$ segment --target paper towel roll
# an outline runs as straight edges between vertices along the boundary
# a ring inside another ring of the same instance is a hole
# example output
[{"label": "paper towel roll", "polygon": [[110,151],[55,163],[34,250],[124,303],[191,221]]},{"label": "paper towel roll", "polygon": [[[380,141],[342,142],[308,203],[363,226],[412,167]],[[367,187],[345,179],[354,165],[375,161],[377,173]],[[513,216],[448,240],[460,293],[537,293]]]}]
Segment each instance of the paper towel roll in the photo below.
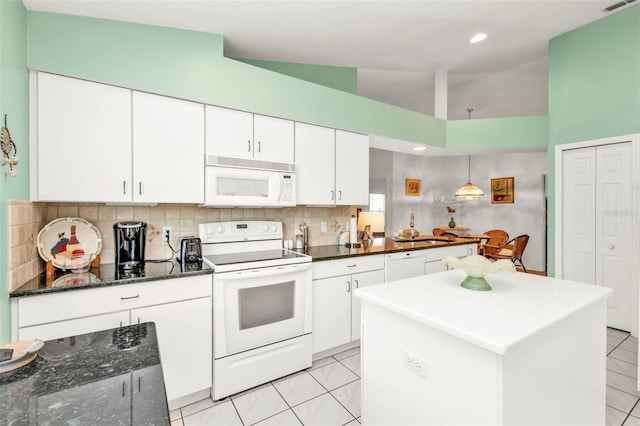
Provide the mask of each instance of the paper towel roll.
[{"label": "paper towel roll", "polygon": [[349,243],[353,245],[357,243],[357,221],[355,215],[352,215],[350,219],[349,226]]}]

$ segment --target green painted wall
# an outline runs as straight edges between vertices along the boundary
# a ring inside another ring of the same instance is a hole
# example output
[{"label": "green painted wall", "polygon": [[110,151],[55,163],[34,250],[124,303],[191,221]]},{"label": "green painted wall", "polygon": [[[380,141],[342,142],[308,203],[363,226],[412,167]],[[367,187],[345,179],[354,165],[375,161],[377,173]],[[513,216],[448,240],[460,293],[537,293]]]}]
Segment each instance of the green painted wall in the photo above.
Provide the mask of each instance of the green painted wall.
[{"label": "green painted wall", "polygon": [[328,87],[354,94],[357,94],[357,68],[303,64],[283,62],[278,62],[238,58],[234,58],[241,62],[256,66],[296,78],[315,83]]},{"label": "green painted wall", "polygon": [[447,148],[463,148],[476,147],[480,148],[523,147],[546,147],[548,143],[548,116],[534,116],[532,117],[498,118],[488,119],[454,120],[446,122],[446,134]]},{"label": "green painted wall", "polygon": [[[551,40],[549,44],[549,179],[549,241],[553,243],[555,236],[555,224],[553,218],[555,202],[554,146],[561,144],[640,132],[640,5],[635,5],[586,26],[577,29]],[[555,246],[549,244],[549,260],[550,272],[554,271]]]},{"label": "green painted wall", "polygon": [[0,344],[10,341],[10,307],[8,297],[8,262],[7,251],[8,241],[7,200],[12,199],[24,200],[29,198],[29,144],[28,73],[26,66],[27,41],[26,36],[26,10],[20,0],[1,0],[0,5],[0,119],[4,127],[4,115],[7,114],[7,126],[17,147],[20,161],[16,168],[19,173],[17,177],[4,177],[7,166],[0,167]]},{"label": "green painted wall", "polygon": [[436,118],[344,92],[223,57],[223,39],[219,35],[98,19],[38,12],[28,12],[28,65],[32,68],[213,104],[343,129],[445,147],[445,122]]}]

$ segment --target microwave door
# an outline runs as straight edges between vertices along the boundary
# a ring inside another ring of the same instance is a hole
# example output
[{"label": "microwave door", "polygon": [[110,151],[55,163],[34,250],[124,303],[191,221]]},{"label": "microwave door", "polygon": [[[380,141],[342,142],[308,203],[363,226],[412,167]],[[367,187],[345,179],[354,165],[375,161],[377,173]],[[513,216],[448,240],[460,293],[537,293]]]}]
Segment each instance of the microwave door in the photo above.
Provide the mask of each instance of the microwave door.
[{"label": "microwave door", "polygon": [[206,167],[205,206],[254,206],[258,207],[277,206],[278,200],[278,174],[268,171],[219,167]]}]

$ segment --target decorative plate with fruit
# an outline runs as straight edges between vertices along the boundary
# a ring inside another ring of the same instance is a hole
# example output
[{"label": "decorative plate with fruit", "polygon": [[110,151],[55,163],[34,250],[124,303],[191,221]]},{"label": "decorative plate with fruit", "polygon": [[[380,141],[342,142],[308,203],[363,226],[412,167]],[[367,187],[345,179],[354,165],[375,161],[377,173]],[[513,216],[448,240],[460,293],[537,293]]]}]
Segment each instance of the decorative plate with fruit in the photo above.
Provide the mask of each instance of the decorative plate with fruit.
[{"label": "decorative plate with fruit", "polygon": [[37,246],[39,254],[44,261],[51,261],[56,268],[67,270],[75,270],[84,269],[100,252],[102,248],[102,240],[100,232],[93,224],[81,218],[68,217],[56,219],[49,223],[38,233]]}]

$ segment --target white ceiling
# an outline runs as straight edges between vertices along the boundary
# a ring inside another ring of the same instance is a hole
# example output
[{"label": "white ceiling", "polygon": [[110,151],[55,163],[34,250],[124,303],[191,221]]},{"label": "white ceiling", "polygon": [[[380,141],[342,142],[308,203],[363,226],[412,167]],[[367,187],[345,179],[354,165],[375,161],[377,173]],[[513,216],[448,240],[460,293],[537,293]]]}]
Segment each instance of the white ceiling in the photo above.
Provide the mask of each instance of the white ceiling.
[{"label": "white ceiling", "polygon": [[[473,108],[472,118],[508,117],[547,114],[547,42],[554,37],[608,15],[603,9],[621,0],[537,0],[353,1],[313,1],[119,0],[23,0],[26,9],[103,18],[222,34],[225,41],[225,55],[229,57],[358,68],[358,93],[363,96],[434,116],[435,71],[446,70],[448,77],[448,119],[468,119],[467,108]],[[489,34],[485,41],[472,45],[468,39],[479,31]]]}]

